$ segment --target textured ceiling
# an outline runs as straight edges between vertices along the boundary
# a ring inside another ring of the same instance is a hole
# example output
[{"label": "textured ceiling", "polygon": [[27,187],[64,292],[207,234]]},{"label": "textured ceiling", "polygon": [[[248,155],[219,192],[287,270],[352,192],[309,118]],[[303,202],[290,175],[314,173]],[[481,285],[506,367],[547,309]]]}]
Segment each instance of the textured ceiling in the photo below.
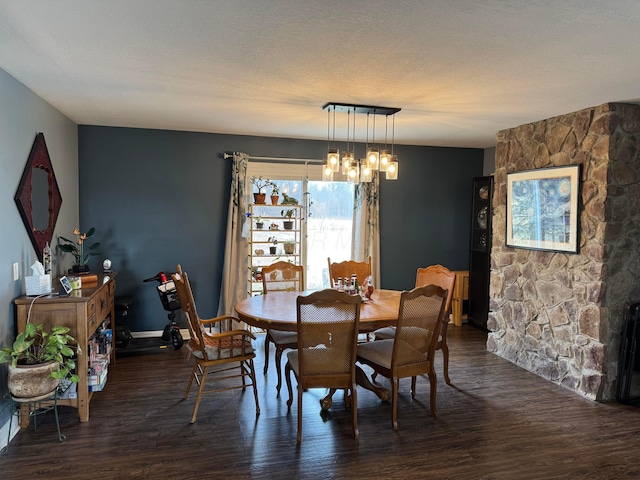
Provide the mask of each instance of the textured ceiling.
[{"label": "textured ceiling", "polygon": [[[223,0],[0,0],[0,67],[79,124],[102,125],[316,139],[327,139],[327,114],[321,107],[327,102],[357,103],[402,108],[395,118],[395,143],[482,148],[493,146],[499,130],[612,101],[640,101],[640,64],[637,51],[640,44],[640,3],[636,0],[351,0]],[[337,116],[336,140],[346,138],[346,114]],[[381,116],[374,135],[384,137],[384,120]],[[358,118],[357,132],[364,135],[366,119]]]}]

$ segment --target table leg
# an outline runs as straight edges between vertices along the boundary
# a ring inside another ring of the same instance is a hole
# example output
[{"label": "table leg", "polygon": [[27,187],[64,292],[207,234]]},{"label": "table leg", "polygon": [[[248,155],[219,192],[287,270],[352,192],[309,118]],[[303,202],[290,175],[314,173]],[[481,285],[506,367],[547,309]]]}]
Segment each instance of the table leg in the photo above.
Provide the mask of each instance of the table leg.
[{"label": "table leg", "polygon": [[356,365],[356,383],[362,387],[373,392],[383,401],[390,401],[391,396],[389,390],[384,388],[378,387],[372,384],[366,375],[363,369]]}]

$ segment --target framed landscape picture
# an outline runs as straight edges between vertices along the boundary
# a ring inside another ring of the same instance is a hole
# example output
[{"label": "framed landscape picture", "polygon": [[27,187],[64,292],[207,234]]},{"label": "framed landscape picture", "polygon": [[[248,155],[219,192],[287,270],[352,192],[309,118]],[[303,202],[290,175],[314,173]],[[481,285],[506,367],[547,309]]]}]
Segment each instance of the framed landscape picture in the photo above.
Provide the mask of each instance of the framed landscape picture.
[{"label": "framed landscape picture", "polygon": [[579,217],[580,165],[572,165],[509,173],[507,175],[507,221],[506,244],[509,247],[577,253],[579,238]]}]

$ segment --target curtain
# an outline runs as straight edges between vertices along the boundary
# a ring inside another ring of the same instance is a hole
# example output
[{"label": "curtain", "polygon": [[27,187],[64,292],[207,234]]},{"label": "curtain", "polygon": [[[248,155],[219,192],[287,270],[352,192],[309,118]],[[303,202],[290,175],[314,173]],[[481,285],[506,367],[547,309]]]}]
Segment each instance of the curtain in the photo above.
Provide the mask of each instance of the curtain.
[{"label": "curtain", "polygon": [[227,229],[223,272],[218,315],[235,315],[234,305],[247,297],[248,247],[248,240],[250,225],[246,214],[247,210],[245,190],[247,179],[247,172],[248,154],[234,152],[233,157],[230,200],[228,210]]},{"label": "curtain", "polygon": [[371,256],[372,268],[372,274],[375,288],[380,288],[380,241],[379,218],[379,172],[374,172],[372,181],[356,184],[355,189],[354,209],[352,235],[352,259],[355,261],[366,261],[369,256]]}]

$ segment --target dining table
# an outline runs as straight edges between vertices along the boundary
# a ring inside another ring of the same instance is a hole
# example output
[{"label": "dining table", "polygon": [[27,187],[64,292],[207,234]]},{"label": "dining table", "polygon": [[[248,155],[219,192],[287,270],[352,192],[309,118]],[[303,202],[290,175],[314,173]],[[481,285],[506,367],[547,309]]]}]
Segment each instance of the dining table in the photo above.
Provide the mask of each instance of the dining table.
[{"label": "dining table", "polygon": [[[269,329],[293,332],[297,330],[297,297],[301,295],[307,295],[313,291],[279,291],[250,297],[239,302],[234,306],[239,319],[251,326],[263,329]],[[374,291],[369,300],[364,301],[361,305],[359,329],[361,333],[367,334],[379,328],[396,324],[399,315],[400,291],[380,289]],[[360,366],[356,366],[356,381],[358,385],[375,393],[382,401],[390,401],[390,390],[373,385]],[[320,402],[325,411],[332,406],[332,392]]]}]

